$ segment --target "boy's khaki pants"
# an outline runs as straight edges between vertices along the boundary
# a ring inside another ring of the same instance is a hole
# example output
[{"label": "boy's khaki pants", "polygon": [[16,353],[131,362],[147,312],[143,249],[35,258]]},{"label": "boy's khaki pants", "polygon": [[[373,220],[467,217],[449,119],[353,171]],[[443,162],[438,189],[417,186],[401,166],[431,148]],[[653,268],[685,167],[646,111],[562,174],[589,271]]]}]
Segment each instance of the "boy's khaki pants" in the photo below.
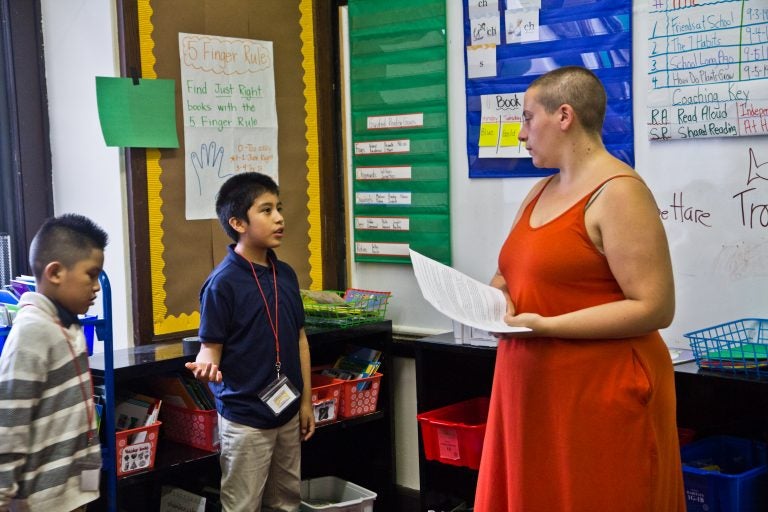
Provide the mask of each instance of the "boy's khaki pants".
[{"label": "boy's khaki pants", "polygon": [[229,421],[219,415],[219,425],[221,440],[220,464],[222,473],[221,486],[221,501],[224,512],[297,512],[300,505],[300,460],[301,448],[299,415],[297,415],[281,427],[273,429],[257,429]]}]

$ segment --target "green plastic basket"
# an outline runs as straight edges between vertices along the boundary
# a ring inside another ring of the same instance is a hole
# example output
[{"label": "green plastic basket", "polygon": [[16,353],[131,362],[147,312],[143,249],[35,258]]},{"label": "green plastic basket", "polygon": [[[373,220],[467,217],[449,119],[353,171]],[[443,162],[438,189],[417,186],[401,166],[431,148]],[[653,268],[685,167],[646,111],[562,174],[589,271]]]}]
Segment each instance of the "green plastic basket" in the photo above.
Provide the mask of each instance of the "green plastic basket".
[{"label": "green plastic basket", "polygon": [[304,296],[303,301],[306,323],[312,325],[346,327],[372,322],[376,322],[384,319],[391,292],[387,292],[357,289],[352,288],[345,291],[331,291],[339,296],[344,302],[332,303],[315,303]]}]

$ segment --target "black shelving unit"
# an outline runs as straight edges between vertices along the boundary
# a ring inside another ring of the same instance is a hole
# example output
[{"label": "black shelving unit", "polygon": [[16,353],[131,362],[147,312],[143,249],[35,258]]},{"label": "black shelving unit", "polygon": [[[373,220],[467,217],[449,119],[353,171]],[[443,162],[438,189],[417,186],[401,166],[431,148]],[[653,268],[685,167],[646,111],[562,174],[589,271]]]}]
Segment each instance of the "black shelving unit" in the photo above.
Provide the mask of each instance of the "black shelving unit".
[{"label": "black shelving unit", "polygon": [[[768,380],[735,373],[699,369],[694,362],[675,365],[678,425],[695,431],[698,438],[714,435],[731,435],[768,442]],[[480,396],[490,396],[496,352],[495,348],[470,346],[455,343],[452,332],[424,338],[415,343],[417,395],[417,409],[420,413]],[[473,504],[478,471],[427,460],[424,455],[423,440],[419,431],[420,510],[449,510],[461,503]]]},{"label": "black shelving unit", "polygon": [[[306,327],[314,365],[331,364],[350,344],[382,350],[382,374],[377,411],[370,414],[319,426],[314,436],[302,446],[302,478],[310,478],[331,475],[353,482],[377,493],[375,511],[388,511],[393,499],[395,481],[394,468],[393,392],[386,373],[392,369],[392,326],[389,320],[341,329]],[[109,511],[158,510],[162,485],[173,485],[197,492],[204,486],[218,487],[220,476],[218,455],[164,439],[161,428],[154,468],[116,478],[115,464],[105,467],[106,482],[102,482],[102,497],[89,510]],[[183,364],[194,360],[198,344],[176,342],[142,346],[106,353],[92,356],[90,363],[95,380],[111,381],[109,393],[113,397],[116,390],[127,389],[149,377],[186,371]],[[114,461],[114,428],[101,441],[112,447]],[[115,482],[114,493],[108,490],[110,480]]]},{"label": "black shelving unit", "polygon": [[[496,353],[495,347],[481,347],[455,343],[452,332],[420,339],[415,345],[417,396],[417,412],[422,413],[473,398],[490,396]],[[450,510],[462,503],[473,503],[478,471],[465,467],[448,465],[437,461],[430,461],[425,458],[423,440],[420,428],[419,436],[420,510]]]}]

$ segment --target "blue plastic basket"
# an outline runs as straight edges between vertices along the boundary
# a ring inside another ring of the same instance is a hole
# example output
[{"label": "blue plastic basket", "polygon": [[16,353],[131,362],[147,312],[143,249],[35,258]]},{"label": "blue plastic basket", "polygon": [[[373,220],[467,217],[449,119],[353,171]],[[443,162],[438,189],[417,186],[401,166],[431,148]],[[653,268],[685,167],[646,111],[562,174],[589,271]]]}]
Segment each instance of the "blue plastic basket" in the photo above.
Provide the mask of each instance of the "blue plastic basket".
[{"label": "blue plastic basket", "polygon": [[689,341],[697,365],[701,368],[758,376],[768,376],[768,319],[746,318],[687,333],[684,335]]},{"label": "blue plastic basket", "polygon": [[1,354],[7,337],[10,331],[10,327],[0,327],[0,352]]},{"label": "blue plastic basket", "polygon": [[681,456],[683,464],[683,474],[688,512],[757,512],[763,510],[768,489],[767,447],[765,443],[729,436],[715,436],[691,443],[681,449]]},{"label": "blue plastic basket", "polygon": [[[95,334],[95,326],[99,319],[94,315],[86,315],[79,320],[83,326],[87,349],[89,356],[93,354],[93,350]],[[7,337],[12,327],[0,327],[0,352],[1,354]]]}]

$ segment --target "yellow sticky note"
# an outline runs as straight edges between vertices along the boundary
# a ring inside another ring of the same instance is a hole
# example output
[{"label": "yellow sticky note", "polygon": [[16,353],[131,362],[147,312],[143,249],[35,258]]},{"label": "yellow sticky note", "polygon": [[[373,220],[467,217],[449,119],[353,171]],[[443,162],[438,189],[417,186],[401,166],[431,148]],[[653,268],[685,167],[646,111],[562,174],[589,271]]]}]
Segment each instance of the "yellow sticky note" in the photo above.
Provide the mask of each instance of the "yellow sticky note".
[{"label": "yellow sticky note", "polygon": [[498,132],[499,128],[498,124],[494,123],[481,123],[480,130],[479,147],[494,147],[497,145],[498,137]]},{"label": "yellow sticky note", "polygon": [[521,123],[517,122],[513,122],[511,123],[502,123],[502,131],[501,135],[500,146],[507,147],[513,147],[519,145],[519,141],[518,137],[521,127]]}]

